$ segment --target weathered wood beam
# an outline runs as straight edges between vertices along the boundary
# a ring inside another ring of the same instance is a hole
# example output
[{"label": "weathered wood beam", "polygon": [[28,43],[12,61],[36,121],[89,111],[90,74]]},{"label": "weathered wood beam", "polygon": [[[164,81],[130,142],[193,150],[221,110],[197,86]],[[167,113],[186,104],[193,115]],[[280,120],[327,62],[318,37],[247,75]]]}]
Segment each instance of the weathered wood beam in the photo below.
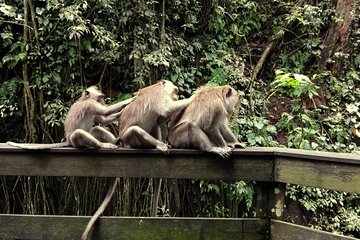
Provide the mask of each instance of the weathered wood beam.
[{"label": "weathered wood beam", "polygon": [[0,145],[0,175],[51,176],[77,176],[100,177],[139,177],[146,178],[150,177],[165,178],[194,179],[250,180],[259,181],[272,181],[273,153],[265,150],[262,155],[257,151],[253,150],[243,151],[239,151],[227,160],[213,154],[206,154],[196,150],[190,150],[172,149],[169,155],[165,155],[157,150],[131,149],[107,150],[81,149],[66,148],[62,149],[55,149],[43,151],[31,151],[6,147]]},{"label": "weathered wood beam", "polygon": [[281,221],[275,220],[271,220],[271,234],[270,239],[273,240],[302,240],[306,239],[317,240],[355,240],[356,238],[349,237],[331,233],[314,229]]},{"label": "weathered wood beam", "polygon": [[[261,240],[265,239],[268,234],[269,223],[265,220],[255,219],[193,218],[163,218],[121,217],[101,217],[97,223],[95,228],[91,235],[91,239],[134,240],[152,239],[153,240],[169,239],[176,240],[200,240],[204,239],[211,240],[220,239],[235,240],[244,239]],[[80,239],[82,233],[90,217],[72,216],[45,216],[23,215],[4,215],[0,214],[0,239],[40,239],[63,240]]]},{"label": "weathered wood beam", "polygon": [[350,192],[360,193],[360,165],[337,162],[331,162],[318,161],[310,159],[278,157],[275,161],[275,179],[279,182],[295,184],[329,189]]},{"label": "weathered wood beam", "polygon": [[254,181],[289,183],[350,192],[360,193],[360,156],[349,154],[322,152],[282,148],[248,148],[235,150],[230,158],[224,159],[216,155],[195,150],[171,149],[169,155],[164,155],[159,150],[133,149],[105,150],[64,148],[38,151],[29,151],[11,147],[5,144],[0,144],[0,175],[47,176],[77,176],[100,177],[136,177],[147,178],[151,177],[162,178],[193,179],[249,180]]}]

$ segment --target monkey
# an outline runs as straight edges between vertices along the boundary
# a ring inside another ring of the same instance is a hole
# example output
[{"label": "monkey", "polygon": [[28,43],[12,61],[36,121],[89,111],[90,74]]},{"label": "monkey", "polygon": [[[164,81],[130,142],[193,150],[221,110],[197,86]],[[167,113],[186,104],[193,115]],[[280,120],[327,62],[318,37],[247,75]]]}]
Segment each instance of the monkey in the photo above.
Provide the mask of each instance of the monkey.
[{"label": "monkey", "polygon": [[[170,118],[172,114],[188,106],[193,98],[178,100],[178,95],[179,89],[171,81],[165,80],[160,80],[159,82],[139,90],[136,95],[136,99],[127,106],[119,118],[119,135],[118,142],[121,142],[124,147],[131,148],[156,148],[166,154],[169,152],[169,145],[163,142],[162,139],[160,126]],[[158,204],[158,193],[153,204],[152,216],[156,216],[156,207]],[[157,193],[160,191],[162,179],[155,179],[157,187]]]},{"label": "monkey", "polygon": [[65,137],[66,141],[61,143],[45,144],[24,144],[11,142],[7,142],[9,145],[25,149],[33,150],[37,150],[54,148],[67,147],[69,146],[77,148],[87,147],[90,148],[103,148],[114,149],[118,148],[115,136],[104,128],[99,126],[93,126],[95,122],[103,124],[109,123],[119,118],[122,109],[128,104],[133,101],[135,97],[123,101],[106,107],[104,96],[104,94],[94,86],[91,86],[84,91],[81,96],[70,108],[64,122]]},{"label": "monkey", "polygon": [[228,85],[225,86],[212,87],[208,86],[201,87],[193,93],[195,97],[189,106],[178,112],[173,115],[169,123],[169,131],[168,140],[171,146],[178,148],[198,148],[203,151],[217,154],[224,158],[229,157],[233,148],[244,147],[238,140],[228,125],[229,119],[235,110],[236,105],[239,100],[239,96],[236,90]]},{"label": "monkey", "polygon": [[165,80],[160,80],[159,82],[139,90],[136,95],[136,99],[125,108],[119,118],[119,135],[118,142],[122,143],[124,147],[131,148],[156,148],[160,150],[164,153],[168,153],[169,149],[169,145],[163,142],[160,129],[160,125],[162,124],[170,118],[172,114],[188,106],[192,100],[192,98],[178,100],[178,88],[171,81]]}]

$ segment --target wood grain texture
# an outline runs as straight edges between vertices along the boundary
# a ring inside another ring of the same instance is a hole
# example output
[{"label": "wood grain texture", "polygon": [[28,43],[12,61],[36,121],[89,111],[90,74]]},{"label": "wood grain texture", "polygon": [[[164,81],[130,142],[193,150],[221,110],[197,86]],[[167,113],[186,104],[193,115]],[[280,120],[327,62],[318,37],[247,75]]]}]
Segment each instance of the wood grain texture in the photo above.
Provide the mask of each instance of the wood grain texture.
[{"label": "wood grain texture", "polygon": [[[157,240],[167,239],[176,240],[201,240],[205,239],[210,240],[218,240],[222,239],[233,240],[243,240],[247,239],[256,240],[261,240],[266,238],[268,225],[265,220],[255,219],[221,219],[199,218],[152,218],[130,217],[101,217],[95,226],[94,230],[91,234],[91,239],[99,239],[104,240],[108,239],[115,240],[142,240],[146,239]],[[0,215],[0,239],[39,239],[64,240],[79,239],[90,217],[58,216],[40,216],[18,215]]]},{"label": "wood grain texture", "polygon": [[155,149],[134,149],[120,148],[116,150],[102,149],[86,149],[64,148],[45,150],[37,150],[31,151],[9,146],[0,142],[0,175],[47,176],[77,176],[100,177],[124,177],[194,179],[250,180],[256,181],[289,183],[351,192],[360,193],[360,156],[349,154],[309,151],[283,148],[256,148],[236,149],[230,158],[224,159],[216,155],[189,149],[171,149],[169,154],[165,155]]},{"label": "wood grain texture", "polygon": [[13,148],[3,148],[0,152],[0,175],[50,176],[77,176],[100,177],[141,177],[145,178],[149,177],[168,178],[195,179],[251,180],[260,181],[271,181],[272,177],[272,157],[268,156],[252,155],[247,152],[234,155],[228,159],[224,159],[216,155],[203,153],[195,150],[172,150],[169,155],[165,155],[156,150],[141,150],[131,149],[109,150],[81,149],[54,149],[43,151],[30,151]]},{"label": "wood grain texture", "polygon": [[273,240],[329,240],[355,240],[355,238],[347,237],[340,235],[330,233],[323,231],[313,229],[306,227],[280,221],[276,220],[271,220],[271,235],[270,239]]},{"label": "wood grain texture", "polygon": [[303,160],[305,159],[280,157],[275,159],[275,177],[276,181],[295,184],[343,191],[348,192],[360,193],[360,167],[359,165],[340,162],[332,162],[316,161],[309,159]]}]

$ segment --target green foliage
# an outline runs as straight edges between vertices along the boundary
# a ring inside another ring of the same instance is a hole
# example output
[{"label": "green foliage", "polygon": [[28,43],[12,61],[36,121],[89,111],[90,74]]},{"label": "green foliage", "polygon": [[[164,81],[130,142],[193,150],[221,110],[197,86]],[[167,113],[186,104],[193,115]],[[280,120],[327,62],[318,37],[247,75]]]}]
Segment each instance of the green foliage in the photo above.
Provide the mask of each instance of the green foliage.
[{"label": "green foliage", "polygon": [[[277,62],[279,68],[286,69],[286,71],[291,71],[295,73],[303,73],[309,69],[309,63],[320,57],[321,51],[323,47],[322,45],[321,32],[334,14],[333,2],[328,0],[324,0],[315,5],[304,4],[304,5],[294,7],[293,2],[277,1],[279,5],[279,11],[285,11],[285,14],[276,16],[273,21],[275,32],[283,31],[281,32],[287,35],[288,41],[282,43],[282,47],[283,51],[281,51],[274,61]],[[287,28],[282,30],[285,21]]]},{"label": "green foliage", "polygon": [[274,147],[279,145],[274,139],[275,134],[276,136],[277,131],[276,127],[268,122],[270,121],[263,117],[250,117],[244,116],[246,117],[240,117],[237,121],[240,130],[242,131],[238,133],[240,135],[239,139],[245,139],[249,146],[255,146]]},{"label": "green foliage", "polygon": [[[29,20],[29,40],[25,45],[23,35],[24,16],[23,1],[10,0],[0,4],[0,117],[2,142],[12,139],[22,139],[27,133],[17,127],[25,122],[22,71],[23,64],[27,62],[31,93],[34,97],[37,132],[37,140],[45,142],[51,140],[46,132],[55,140],[63,139],[63,133],[60,127],[68,109],[86,86],[97,85],[118,95],[108,103],[120,101],[127,98],[140,87],[154,83],[162,78],[171,80],[179,87],[182,97],[188,97],[198,86],[207,84],[215,86],[229,84],[241,92],[242,97],[237,115],[232,117],[232,128],[239,140],[250,146],[284,146],[296,148],[342,152],[359,152],[359,148],[351,139],[351,128],[360,128],[360,23],[359,5],[356,10],[347,48],[338,49],[326,63],[342,62],[342,69],[339,73],[319,72],[318,63],[324,47],[323,42],[331,22],[336,19],[336,2],[331,0],[317,1],[300,5],[290,0],[260,1],[248,0],[214,1],[180,0],[166,1],[163,15],[162,1],[116,1],[112,0],[90,1],[85,0],[67,1],[33,1],[35,13],[35,25]],[[181,182],[181,199],[190,199],[181,208],[181,214],[205,216],[250,216],[253,199],[253,185],[247,182],[193,181],[189,183]],[[305,215],[309,213],[314,220],[310,223],[315,227],[346,234],[352,234],[359,231],[358,222],[359,209],[349,203],[358,203],[360,196],[308,188],[295,187],[289,189],[288,197],[301,204]],[[89,190],[85,196],[79,196],[77,182],[67,179],[65,183],[73,187],[74,193],[63,186],[61,181],[52,184],[65,191],[66,200],[62,212],[91,212],[90,209],[77,209],[97,197]],[[150,202],[151,190],[151,181],[134,181],[130,184],[123,183],[124,189],[136,189],[136,200]],[[279,39],[264,63],[257,79],[250,79],[256,65],[264,51],[275,37]],[[138,215],[150,213],[146,205],[134,200],[133,213]],[[163,216],[171,215],[167,207],[161,209]],[[69,204],[72,196],[77,196],[74,205]],[[37,179],[34,185],[44,183],[44,179]],[[169,193],[166,199],[171,202],[173,193]],[[26,190],[27,182],[23,181],[21,186]],[[37,205],[32,202],[26,202],[25,206]],[[189,188],[199,195],[190,195]],[[39,195],[34,196],[34,202],[38,203]],[[240,207],[236,214],[232,210]]]},{"label": "green foliage", "polygon": [[278,91],[282,93],[288,93],[292,97],[301,97],[305,96],[311,99],[315,98],[313,96],[318,96],[317,89],[318,87],[312,82],[318,77],[315,75],[310,79],[306,76],[301,74],[291,73],[286,73],[282,70],[278,70],[275,72],[276,76],[275,79],[270,85],[274,92]]},{"label": "green foliage", "polygon": [[248,83],[249,79],[245,76],[244,69],[245,67],[243,59],[235,54],[232,49],[224,50],[216,50],[216,47],[211,46],[210,51],[206,53],[202,60],[208,73],[209,77],[208,83],[211,85],[218,86],[229,84],[233,86],[245,87]]},{"label": "green foliage", "polygon": [[23,114],[22,113],[17,102],[16,101],[15,97],[19,91],[18,87],[20,83],[19,79],[14,78],[0,85],[0,116],[1,122],[3,121],[5,122],[7,118],[11,118],[16,116],[20,116]]},{"label": "green foliage", "polygon": [[210,31],[214,32],[220,42],[235,44],[239,45],[245,42],[246,36],[256,35],[261,28],[263,23],[267,21],[267,16],[263,12],[264,8],[257,1],[245,0],[236,0],[232,1],[224,2],[220,1],[216,2],[213,13],[210,15],[209,26],[208,26]]},{"label": "green foliage", "polygon": [[[199,180],[200,193],[201,209],[199,216],[214,217],[233,217],[238,215],[243,216],[249,216],[250,211],[253,207],[254,187],[252,184],[244,181],[239,181],[232,183],[221,181],[217,182],[206,180]],[[234,213],[232,207],[236,206],[234,205],[239,205],[243,207],[240,213]]]},{"label": "green foliage", "polygon": [[47,124],[52,127],[56,126],[60,126],[64,123],[66,115],[69,109],[68,107],[64,107],[64,104],[58,99],[54,99],[56,100],[46,102],[43,107],[45,111],[44,112],[43,116],[42,116],[46,124]]},{"label": "green foliage", "polygon": [[317,188],[303,187],[293,185],[289,185],[286,192],[286,196],[292,200],[297,202],[305,209],[309,215],[307,217],[311,226],[315,228],[332,232],[343,233],[345,232],[350,233],[355,233],[360,231],[360,201],[358,195],[349,193],[326,190]]}]

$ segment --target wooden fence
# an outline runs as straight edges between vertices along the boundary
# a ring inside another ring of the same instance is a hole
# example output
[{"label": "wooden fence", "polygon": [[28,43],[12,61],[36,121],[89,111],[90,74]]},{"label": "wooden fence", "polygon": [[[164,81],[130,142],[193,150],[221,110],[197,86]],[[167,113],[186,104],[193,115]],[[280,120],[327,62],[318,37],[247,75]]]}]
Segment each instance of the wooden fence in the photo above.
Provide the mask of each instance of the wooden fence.
[{"label": "wooden fence", "polygon": [[[101,217],[96,225],[92,234],[92,239],[119,239],[123,240],[142,239],[192,239],[196,240],[211,239],[275,239],[315,239],[354,239],[288,223],[281,221],[283,215],[285,184],[289,183],[357,193],[360,193],[360,156],[347,154],[319,152],[280,148],[248,148],[234,151],[230,159],[223,159],[215,155],[205,153],[195,150],[172,149],[169,155],[165,155],[156,150],[135,149],[99,150],[65,148],[36,151],[28,151],[11,147],[0,143],[0,175],[33,176],[76,176],[99,177],[122,177],[200,179],[245,180],[257,181],[256,198],[256,206],[257,218],[239,218],[235,219],[213,218],[177,218],[123,217]],[[79,239],[90,217],[78,216],[45,216],[0,214],[0,239]]]}]

